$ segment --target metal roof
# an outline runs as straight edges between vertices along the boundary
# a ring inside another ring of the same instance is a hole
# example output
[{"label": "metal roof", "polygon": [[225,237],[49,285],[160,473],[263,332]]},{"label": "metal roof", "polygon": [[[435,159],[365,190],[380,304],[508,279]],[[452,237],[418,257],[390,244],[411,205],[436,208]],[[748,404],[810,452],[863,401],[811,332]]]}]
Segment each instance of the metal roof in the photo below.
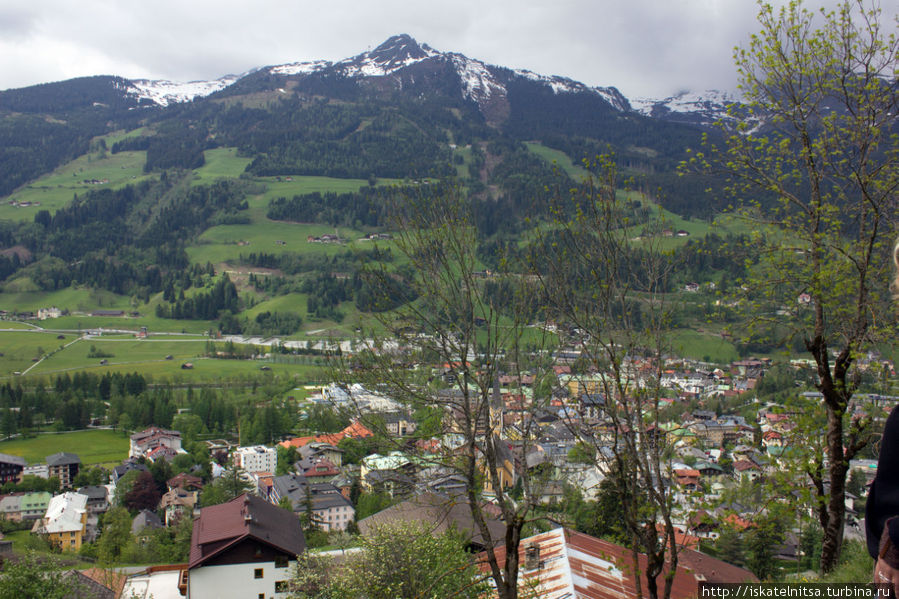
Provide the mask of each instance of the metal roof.
[{"label": "metal roof", "polygon": [[[633,599],[637,598],[634,562],[631,553],[627,548],[585,534],[562,528],[522,539],[519,548],[519,588],[533,592],[542,599]],[[682,549],[678,552],[679,564],[673,582],[671,599],[686,599],[698,595],[698,581],[731,582],[757,581],[756,577],[747,571],[692,550]],[[505,563],[505,548],[500,546],[497,550],[497,558],[501,566]],[[638,559],[640,571],[646,571],[646,558],[641,554]],[[480,553],[481,567],[487,571],[486,554]],[[665,583],[661,574],[658,580],[660,588]],[[640,576],[640,582],[645,591],[645,580]]]}]

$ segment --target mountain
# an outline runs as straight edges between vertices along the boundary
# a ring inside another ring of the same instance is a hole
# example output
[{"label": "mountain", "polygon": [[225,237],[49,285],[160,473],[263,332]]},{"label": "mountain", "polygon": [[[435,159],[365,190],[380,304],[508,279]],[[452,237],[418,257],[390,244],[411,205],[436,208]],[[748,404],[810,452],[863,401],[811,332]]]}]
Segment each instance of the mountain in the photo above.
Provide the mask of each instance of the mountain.
[{"label": "mountain", "polygon": [[345,178],[444,178],[457,172],[453,147],[477,145],[486,155],[475,164],[482,170],[474,186],[490,186],[494,165],[534,172],[533,155],[504,152],[510,142],[537,141],[568,156],[575,165],[612,149],[626,168],[656,177],[671,171],[683,157],[684,147],[697,147],[703,128],[724,105],[722,100],[631,102],[614,87],[592,87],[571,79],[496,66],[453,52],[441,52],[406,35],[396,35],[371,50],[336,62],[321,60],[268,66],[214,80],[182,83],[105,76],[89,77],[0,92],[0,195],[6,195],[24,183],[85,152],[91,140],[115,130],[145,129],[142,135],[117,141],[110,151],[146,151],[145,172],[176,168],[194,169],[203,164],[205,150],[233,146],[252,160],[245,172],[252,176],[312,175]]},{"label": "mountain", "polygon": [[[451,52],[440,52],[404,34],[391,37],[373,50],[336,62],[320,60],[285,64],[256,69],[274,77],[295,80],[316,74],[360,81],[366,79],[380,79],[379,85],[393,86],[398,90],[415,82],[415,75],[429,66],[432,71],[448,65],[458,78],[462,97],[476,102],[484,114],[492,114],[491,105],[504,105],[507,99],[509,80],[522,79],[550,88],[555,94],[585,93],[595,95],[619,111],[626,112],[633,110],[652,118],[692,124],[709,125],[726,115],[727,105],[737,100],[731,95],[713,90],[698,93],[683,92],[669,98],[626,98],[614,87],[591,87],[568,78],[542,75],[526,70],[510,70]],[[127,93],[141,100],[149,100],[161,106],[188,101],[222,91],[255,71],[239,76],[229,75],[215,80],[175,83],[168,81],[132,80]]]}]

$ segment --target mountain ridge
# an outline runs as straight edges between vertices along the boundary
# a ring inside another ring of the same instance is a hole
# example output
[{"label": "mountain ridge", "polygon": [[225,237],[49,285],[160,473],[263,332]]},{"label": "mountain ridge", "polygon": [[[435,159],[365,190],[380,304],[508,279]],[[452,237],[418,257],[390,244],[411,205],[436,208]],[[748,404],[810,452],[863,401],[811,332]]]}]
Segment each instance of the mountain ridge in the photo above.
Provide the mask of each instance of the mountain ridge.
[{"label": "mountain ridge", "polygon": [[[415,81],[414,69],[423,65],[451,68],[459,79],[463,99],[475,102],[490,121],[492,113],[504,114],[507,110],[502,106],[508,93],[507,85],[511,79],[521,78],[550,88],[555,94],[584,93],[596,96],[620,112],[635,112],[656,119],[706,125],[725,115],[727,102],[736,100],[730,95],[713,90],[689,94],[694,100],[685,100],[685,92],[665,98],[628,98],[613,86],[591,86],[566,77],[539,74],[525,69],[511,69],[468,57],[460,53],[439,51],[407,34],[399,34],[390,37],[375,48],[338,61],[312,60],[258,67],[240,74],[227,74],[216,79],[181,82],[164,79],[132,79],[110,76],[124,83],[124,101],[132,103],[133,107],[162,107],[189,102],[231,90],[235,85],[250,76],[262,73],[290,82],[312,76],[330,76],[358,82],[376,79],[393,79],[381,85],[400,87]],[[89,78],[75,79],[0,91],[0,107],[4,105],[3,96]]]}]

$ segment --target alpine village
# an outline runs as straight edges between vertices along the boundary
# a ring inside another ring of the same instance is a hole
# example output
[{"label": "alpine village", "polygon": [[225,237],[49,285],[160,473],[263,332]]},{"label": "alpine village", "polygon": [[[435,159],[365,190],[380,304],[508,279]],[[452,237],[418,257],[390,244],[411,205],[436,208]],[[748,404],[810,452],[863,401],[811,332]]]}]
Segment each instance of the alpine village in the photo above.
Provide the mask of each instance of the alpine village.
[{"label": "alpine village", "polygon": [[849,11],[811,17],[797,2],[759,19],[755,40],[735,58],[742,96],[710,92],[659,99],[628,99],[616,89],[494,65],[399,35],[349,59],[264,66],[243,75],[187,85],[96,75],[0,92],[0,597],[205,598],[520,598],[685,599],[699,596],[702,584],[757,582],[869,582],[873,565],[865,543],[865,509],[886,418],[899,399],[893,250],[897,236],[899,173],[899,42],[848,2]]}]

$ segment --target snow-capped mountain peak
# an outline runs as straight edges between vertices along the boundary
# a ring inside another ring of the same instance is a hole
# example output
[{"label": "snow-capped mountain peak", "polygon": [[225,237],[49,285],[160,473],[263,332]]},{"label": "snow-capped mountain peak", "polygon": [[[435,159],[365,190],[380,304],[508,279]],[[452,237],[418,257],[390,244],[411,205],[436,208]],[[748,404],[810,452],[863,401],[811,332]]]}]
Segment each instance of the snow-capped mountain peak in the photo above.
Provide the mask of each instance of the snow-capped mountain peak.
[{"label": "snow-capped mountain peak", "polygon": [[343,71],[344,75],[349,77],[360,76],[385,76],[403,68],[442,54],[424,44],[420,45],[410,36],[403,34],[391,37],[373,50],[361,54],[336,63],[335,67]]}]

